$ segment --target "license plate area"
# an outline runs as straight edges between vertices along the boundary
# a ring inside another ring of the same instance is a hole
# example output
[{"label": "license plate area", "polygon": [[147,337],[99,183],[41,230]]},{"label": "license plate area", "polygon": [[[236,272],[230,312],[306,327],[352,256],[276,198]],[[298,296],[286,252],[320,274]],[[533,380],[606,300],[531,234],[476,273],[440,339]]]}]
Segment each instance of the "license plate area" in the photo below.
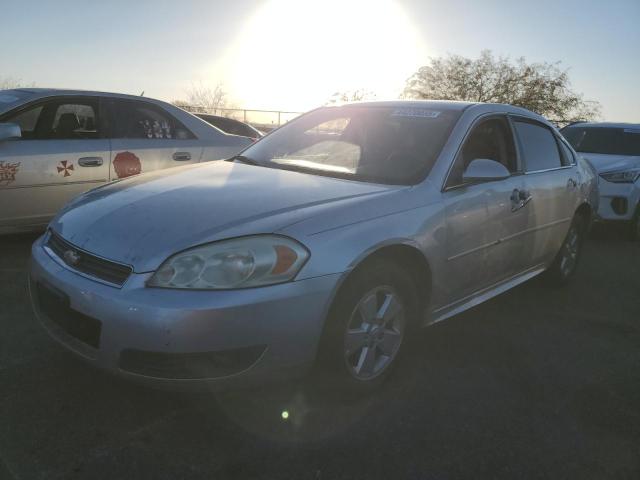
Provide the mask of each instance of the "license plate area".
[{"label": "license plate area", "polygon": [[71,336],[94,348],[99,348],[101,331],[101,322],[98,320],[83,314],[71,308],[68,295],[56,288],[48,284],[38,282],[36,287],[39,308],[48,318],[66,333]]}]

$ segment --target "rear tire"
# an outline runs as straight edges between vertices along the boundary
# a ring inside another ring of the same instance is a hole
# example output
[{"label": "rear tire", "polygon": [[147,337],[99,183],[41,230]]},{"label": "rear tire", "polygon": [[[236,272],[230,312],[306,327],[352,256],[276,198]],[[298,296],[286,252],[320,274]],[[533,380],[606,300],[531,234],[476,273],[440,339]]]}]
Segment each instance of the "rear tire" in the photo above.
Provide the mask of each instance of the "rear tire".
[{"label": "rear tire", "polygon": [[407,343],[417,324],[418,303],[415,284],[411,275],[397,264],[390,261],[381,259],[363,267],[347,280],[339,292],[330,310],[319,351],[319,368],[329,382],[341,389],[357,393],[366,393],[380,386],[389,375],[398,362],[398,358],[406,349]]},{"label": "rear tire", "polygon": [[552,264],[545,273],[548,280],[551,284],[558,285],[564,285],[568,283],[575,274],[581,255],[587,229],[587,223],[585,217],[581,215],[576,215],[573,219],[561,248]]}]

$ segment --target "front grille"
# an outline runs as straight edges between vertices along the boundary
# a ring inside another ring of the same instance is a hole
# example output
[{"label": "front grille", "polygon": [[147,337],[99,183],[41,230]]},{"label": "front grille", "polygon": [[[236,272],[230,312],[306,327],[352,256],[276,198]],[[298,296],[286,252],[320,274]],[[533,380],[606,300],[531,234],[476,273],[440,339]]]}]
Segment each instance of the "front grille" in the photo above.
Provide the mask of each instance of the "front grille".
[{"label": "front grille", "polygon": [[123,285],[133,270],[130,266],[110,261],[89,253],[76,247],[65,240],[54,232],[50,232],[49,238],[47,242],[47,247],[51,249],[63,262],[73,269],[102,280],[119,286]]},{"label": "front grille", "polygon": [[64,293],[38,282],[36,286],[37,290],[37,296],[39,309],[53,322],[69,335],[95,348],[99,348],[102,323],[98,320],[83,314],[75,310],[70,307],[68,298]]},{"label": "front grille", "polygon": [[266,345],[257,345],[232,350],[194,353],[168,353],[126,349],[121,352],[119,360],[119,368],[129,372],[152,377],[170,379],[201,379],[228,376],[245,370],[254,364],[260,357],[266,349]]}]

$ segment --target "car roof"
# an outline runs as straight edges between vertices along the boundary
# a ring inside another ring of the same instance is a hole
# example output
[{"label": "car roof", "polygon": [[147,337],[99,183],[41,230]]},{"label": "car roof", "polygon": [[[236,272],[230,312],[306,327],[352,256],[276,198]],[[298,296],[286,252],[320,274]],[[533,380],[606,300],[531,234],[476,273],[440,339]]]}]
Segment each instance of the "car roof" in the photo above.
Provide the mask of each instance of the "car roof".
[{"label": "car roof", "polygon": [[353,105],[369,107],[386,107],[409,108],[423,108],[456,111],[463,111],[469,109],[475,109],[479,110],[483,113],[488,112],[498,112],[518,114],[538,119],[548,124],[548,120],[536,113],[524,108],[500,103],[471,102],[446,100],[392,100],[390,101],[368,101],[337,103],[336,106],[344,106]]},{"label": "car roof", "polygon": [[635,123],[613,122],[575,122],[567,127],[574,127],[578,126],[588,128],[640,128],[640,123]]},{"label": "car roof", "polygon": [[143,98],[150,99],[150,98],[141,96],[119,93],[98,91],[75,89],[42,88],[16,88],[15,91],[32,94],[34,96],[41,97],[63,95],[77,95],[100,96],[122,98],[138,99]]}]

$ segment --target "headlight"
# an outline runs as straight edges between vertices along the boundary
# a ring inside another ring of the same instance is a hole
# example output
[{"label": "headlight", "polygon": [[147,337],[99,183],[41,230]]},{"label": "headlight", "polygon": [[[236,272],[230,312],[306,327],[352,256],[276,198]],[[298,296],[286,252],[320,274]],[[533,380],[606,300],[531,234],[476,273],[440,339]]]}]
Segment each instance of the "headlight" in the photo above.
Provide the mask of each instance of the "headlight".
[{"label": "headlight", "polygon": [[617,183],[634,183],[640,176],[640,169],[633,169],[629,170],[608,172],[602,173],[599,175],[604,179],[610,182]]},{"label": "headlight", "polygon": [[257,235],[216,242],[193,248],[177,254],[167,259],[149,280],[147,286],[183,289],[230,289],[263,286],[285,282],[293,279],[309,257],[308,251],[299,243],[286,237],[274,235]]}]

